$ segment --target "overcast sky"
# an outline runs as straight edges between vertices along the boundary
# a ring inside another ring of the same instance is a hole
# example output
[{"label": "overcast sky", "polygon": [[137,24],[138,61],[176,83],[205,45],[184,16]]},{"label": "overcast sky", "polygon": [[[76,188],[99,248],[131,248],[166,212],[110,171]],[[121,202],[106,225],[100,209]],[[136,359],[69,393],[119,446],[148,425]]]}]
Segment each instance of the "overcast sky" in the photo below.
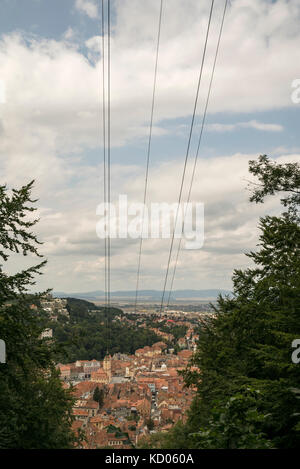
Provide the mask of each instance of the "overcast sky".
[{"label": "overcast sky", "polygon": [[[70,292],[104,289],[104,245],[96,236],[96,207],[102,201],[103,161],[101,131],[101,72],[102,68],[99,0],[0,0],[0,79],[5,88],[5,102],[0,103],[0,160],[1,182],[16,187],[36,179],[34,194],[38,199],[40,221],[37,229],[48,264],[37,287]],[[192,200],[205,202],[205,243],[201,250],[182,250],[179,261],[174,288],[231,288],[232,270],[249,266],[249,260],[243,253],[255,248],[258,241],[257,221],[264,213],[276,213],[279,207],[278,200],[268,199],[264,205],[256,206],[248,202],[249,194],[246,189],[248,161],[263,153],[282,161],[296,161],[300,154],[299,129],[300,104],[291,102],[292,81],[300,77],[300,0],[232,0],[228,9],[192,196]],[[142,202],[159,7],[160,0],[114,0],[112,4],[113,13],[111,63],[112,135],[111,170],[113,198],[126,193],[130,201]],[[150,168],[148,201],[177,202],[210,5],[210,0],[164,0],[153,138]],[[111,289],[135,289],[138,242],[133,240],[112,240],[112,272]],[[162,290],[170,240],[148,240],[144,242],[140,288]],[[193,160],[224,1],[217,0],[212,20],[212,26],[191,154]],[[11,271],[21,267],[20,261],[12,259]]]}]

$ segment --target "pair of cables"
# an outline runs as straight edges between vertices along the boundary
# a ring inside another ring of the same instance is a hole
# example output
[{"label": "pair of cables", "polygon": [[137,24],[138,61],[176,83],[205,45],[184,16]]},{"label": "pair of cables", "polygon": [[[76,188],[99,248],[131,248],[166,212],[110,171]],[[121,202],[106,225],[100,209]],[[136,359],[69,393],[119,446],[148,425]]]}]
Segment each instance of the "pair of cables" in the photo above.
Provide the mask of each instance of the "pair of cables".
[{"label": "pair of cables", "polygon": [[101,0],[101,6],[102,18],[101,25],[102,47],[102,110],[103,166],[103,194],[105,210],[107,235],[104,239],[105,263],[104,269],[105,283],[105,309],[107,336],[107,353],[110,347],[110,333],[109,320],[111,296],[110,287],[111,289],[111,251],[110,228],[110,213],[111,191],[111,9],[110,0],[107,0],[106,9],[104,0]]},{"label": "pair of cables", "polygon": [[[190,201],[191,197],[192,189],[194,181],[198,158],[206,119],[209,102],[211,94],[212,87],[220,46],[222,35],[225,18],[228,4],[228,0],[225,0],[225,3],[218,38],[216,50],[208,88],[208,92],[205,104],[201,125],[196,154],[194,161],[191,179],[188,194],[186,208]],[[168,308],[170,302],[177,267],[179,255],[181,248],[182,239],[184,231],[184,226],[186,215],[186,209],[183,218],[181,234],[178,245],[177,250],[175,262],[173,270],[169,292],[166,307]],[[169,270],[169,264],[168,267]]]},{"label": "pair of cables", "polygon": [[[105,239],[105,302],[107,317],[107,327],[111,296],[111,272],[110,257],[111,252],[110,227],[111,176],[111,84],[110,46],[111,32],[111,15],[110,0],[107,0],[107,8],[105,13],[104,0],[102,0],[102,63],[103,135],[104,201],[106,208],[108,235]],[[178,202],[173,231],[171,240],[160,308],[160,314],[163,310],[174,244],[175,232],[178,219],[179,209],[182,199],[188,161],[190,154],[191,143],[194,130],[198,102],[209,38],[215,0],[212,0],[209,15],[199,75],[197,85],[187,146],[179,191]],[[157,81],[160,44],[164,0],[160,0],[157,34],[154,73],[147,152],[143,200],[143,209],[141,233],[138,252],[138,260],[134,309],[136,313],[138,300],[143,242],[143,234],[145,211],[145,206],[147,199],[151,150]],[[189,188],[187,202],[190,201],[196,169],[207,113],[221,40],[228,0],[225,0],[223,13],[211,75],[201,126],[197,149]],[[167,302],[167,306],[169,305],[175,277],[178,260],[181,247],[182,236],[181,234],[177,250]],[[182,222],[182,235],[184,227],[186,213],[185,211]],[[105,25],[107,21],[107,38],[105,34]]]}]

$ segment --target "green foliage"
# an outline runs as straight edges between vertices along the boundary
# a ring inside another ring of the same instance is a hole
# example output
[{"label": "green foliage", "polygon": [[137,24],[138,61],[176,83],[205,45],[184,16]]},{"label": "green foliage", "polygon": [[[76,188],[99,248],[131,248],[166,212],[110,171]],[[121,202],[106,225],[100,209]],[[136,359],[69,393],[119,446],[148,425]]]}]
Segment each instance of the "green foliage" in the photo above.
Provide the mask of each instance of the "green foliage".
[{"label": "green foliage", "polygon": [[194,440],[196,448],[203,449],[269,449],[273,447],[271,441],[267,440],[265,434],[258,432],[258,428],[268,419],[269,415],[260,413],[259,409],[261,397],[259,392],[250,388],[245,388],[239,393],[230,398],[223,407],[216,406],[212,411],[212,416],[208,423],[207,429],[202,429],[196,433],[188,435]]},{"label": "green foliage", "polygon": [[165,332],[173,335],[176,342],[179,338],[185,337],[185,335],[187,331],[187,326],[179,325],[173,325],[167,326],[169,325],[165,325],[161,327],[159,325],[159,329],[163,332]]},{"label": "green foliage", "polygon": [[122,316],[123,312],[118,308],[111,307],[109,308],[98,306],[88,301],[76,298],[67,298],[67,309],[71,317],[75,321],[79,321],[88,320],[92,317],[96,317],[99,321],[103,321],[107,320],[107,315],[110,321],[116,317],[114,316]]},{"label": "green foliage", "polygon": [[128,427],[130,431],[136,431],[136,426],[132,425]]},{"label": "green foliage", "polygon": [[152,431],[154,428],[154,423],[152,419],[150,418],[146,421],[146,425],[147,425],[149,431]]},{"label": "green foliage", "polygon": [[71,429],[73,400],[69,392],[63,389],[55,367],[54,357],[56,352],[54,343],[41,339],[40,335],[47,321],[45,314],[30,309],[31,303],[39,304],[39,295],[28,295],[28,290],[35,282],[34,277],[39,274],[46,261],[10,276],[5,270],[11,254],[40,256],[37,249],[39,242],[34,234],[30,230],[38,221],[26,216],[35,210],[31,205],[34,201],[30,197],[33,182],[18,190],[14,190],[10,193],[5,186],[0,186],[0,256],[5,265],[0,266],[0,338],[5,341],[7,350],[6,364],[0,364],[0,419],[1,423],[0,448],[70,448],[77,441]]},{"label": "green foliage", "polygon": [[70,314],[70,319],[68,322],[60,319],[56,322],[52,322],[47,325],[53,329],[53,335],[60,347],[60,351],[57,355],[57,361],[62,362],[73,362],[79,359],[84,360],[96,359],[100,360],[104,358],[108,348],[111,355],[118,352],[123,353],[133,354],[136,349],[149,345],[150,346],[159,341],[159,337],[152,331],[134,326],[129,326],[117,320],[116,317],[122,315],[122,311],[116,308],[111,308],[97,307],[92,303],[82,300],[68,298],[67,308]]},{"label": "green foliage", "polygon": [[151,435],[140,440],[137,448],[144,449],[179,449],[194,448],[197,446],[189,434],[188,425],[184,425],[180,420],[168,433],[164,432],[158,432]]},{"label": "green foliage", "polygon": [[256,162],[254,159],[249,162],[249,171],[258,178],[260,184],[257,184],[249,201],[254,201],[257,203],[262,203],[267,195],[273,195],[277,193],[285,193],[284,197],[281,199],[281,203],[293,213],[299,212],[300,200],[300,193],[299,189],[300,185],[300,167],[298,163],[291,163],[281,164],[273,162],[265,155],[261,155]]},{"label": "green foliage", "polygon": [[98,386],[97,386],[94,391],[93,395],[93,399],[94,401],[99,403],[99,407],[100,409],[103,405],[104,399],[104,391],[102,387],[100,390]]}]

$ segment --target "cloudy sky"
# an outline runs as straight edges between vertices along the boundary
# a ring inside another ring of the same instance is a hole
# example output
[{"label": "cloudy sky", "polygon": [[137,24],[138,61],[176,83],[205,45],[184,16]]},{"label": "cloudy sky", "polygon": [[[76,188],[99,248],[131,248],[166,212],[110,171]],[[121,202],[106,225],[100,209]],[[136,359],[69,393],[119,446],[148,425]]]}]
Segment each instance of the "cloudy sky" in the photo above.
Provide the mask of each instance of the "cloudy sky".
[{"label": "cloudy sky", "polygon": [[[96,206],[103,201],[103,166],[101,106],[102,69],[100,0],[0,0],[0,162],[1,182],[12,188],[36,179],[34,194],[38,199],[40,222],[37,229],[48,264],[38,287],[70,292],[104,289],[104,245],[96,236]],[[243,253],[255,248],[258,241],[257,222],[259,215],[278,212],[278,201],[271,199],[259,207],[248,203],[249,193],[246,189],[248,161],[263,153],[281,161],[296,161],[300,154],[299,129],[300,105],[291,100],[293,80],[300,78],[300,0],[232,0],[228,9],[191,200],[205,202],[205,242],[202,249],[181,251],[174,288],[231,288],[232,269],[247,267],[249,260]],[[146,159],[159,7],[160,0],[113,0],[112,5],[111,73],[112,139],[111,161],[112,199],[127,193],[129,201],[142,202]],[[164,0],[148,196],[149,202],[177,202],[210,5],[210,0]],[[112,240],[112,289],[134,290],[138,257],[138,240]],[[170,240],[145,240],[143,250],[140,287],[144,289],[162,289]],[[216,0],[212,23],[187,176],[188,183],[200,126],[223,7],[223,0]],[[21,265],[19,260],[13,258],[9,270],[17,270]]]}]

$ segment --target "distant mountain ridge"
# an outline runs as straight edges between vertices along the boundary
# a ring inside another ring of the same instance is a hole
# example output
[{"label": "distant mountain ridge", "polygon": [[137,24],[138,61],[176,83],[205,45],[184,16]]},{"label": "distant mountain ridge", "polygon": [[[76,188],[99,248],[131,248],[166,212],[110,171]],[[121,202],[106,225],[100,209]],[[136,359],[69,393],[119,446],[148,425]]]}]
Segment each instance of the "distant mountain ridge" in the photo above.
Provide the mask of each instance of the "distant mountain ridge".
[{"label": "distant mountain ridge", "polygon": [[[233,294],[228,290],[218,289],[205,289],[203,290],[174,290],[171,295],[172,300],[185,299],[213,299],[217,298],[219,294],[225,295],[229,295]],[[79,293],[53,292],[53,296],[61,298],[71,297],[74,298],[93,299],[95,300],[100,299],[104,299],[105,295],[105,291],[99,290],[98,291],[84,292]],[[160,300],[163,292],[158,290],[139,290],[139,299],[147,299]],[[131,290],[127,291],[112,291],[110,296],[114,298],[129,298],[127,299],[135,298],[135,290]],[[167,290],[166,294],[166,298],[169,293]]]}]

